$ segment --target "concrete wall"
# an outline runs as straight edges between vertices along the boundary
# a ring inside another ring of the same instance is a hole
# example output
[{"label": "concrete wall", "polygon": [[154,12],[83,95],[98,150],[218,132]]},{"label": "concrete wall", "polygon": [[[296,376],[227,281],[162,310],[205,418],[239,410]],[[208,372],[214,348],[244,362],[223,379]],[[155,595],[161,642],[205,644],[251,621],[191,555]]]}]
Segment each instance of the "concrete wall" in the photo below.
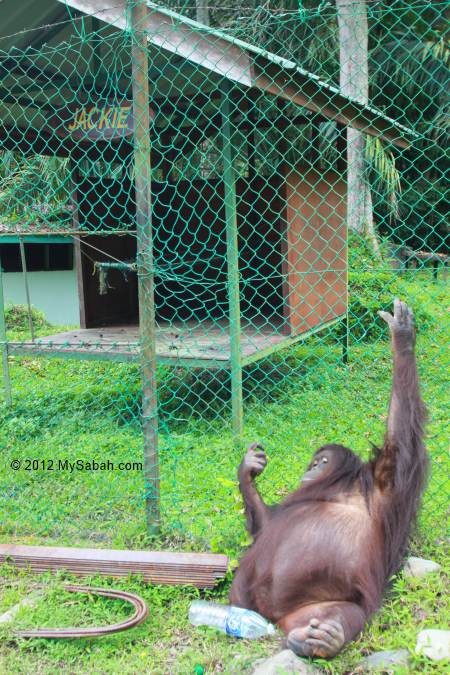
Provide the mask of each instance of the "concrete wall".
[{"label": "concrete wall", "polygon": [[[50,323],[56,325],[72,325],[79,326],[79,302],[78,298],[76,269],[69,271],[52,271],[28,272],[31,304],[43,312]],[[26,304],[26,298],[23,273],[3,273],[5,304]]]}]

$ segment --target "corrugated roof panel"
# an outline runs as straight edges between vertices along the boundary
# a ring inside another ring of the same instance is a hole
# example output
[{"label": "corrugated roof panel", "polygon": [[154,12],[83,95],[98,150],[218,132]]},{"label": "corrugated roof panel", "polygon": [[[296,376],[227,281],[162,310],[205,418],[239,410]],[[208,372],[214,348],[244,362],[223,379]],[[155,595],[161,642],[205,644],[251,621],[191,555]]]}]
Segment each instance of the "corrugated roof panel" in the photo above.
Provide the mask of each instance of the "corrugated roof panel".
[{"label": "corrugated roof panel", "polygon": [[[337,89],[292,62],[228,35],[223,31],[212,29],[148,1],[147,29],[149,42],[155,47],[151,55],[154,87],[151,91],[152,98],[157,100],[178,95],[189,96],[200,90],[206,93],[216,88],[221,77],[226,77],[240,86],[259,89],[269,94],[293,101],[307,109],[400,145],[408,145],[414,136],[413,132],[375,109],[343,96]],[[86,30],[92,29],[94,20],[99,20],[107,38],[108,49],[101,50],[100,70],[95,72],[95,88],[109,88],[110,95],[130,96],[130,76],[129,55],[123,33],[127,26],[126,0],[115,0],[112,7],[109,0],[44,0],[39,2],[6,0],[0,4],[0,18],[4,35],[0,39],[0,49],[30,47],[27,56],[42,76],[22,68],[19,63],[25,58],[23,52],[17,51],[18,65],[9,78],[9,86],[22,88],[32,100],[24,101],[24,106],[37,105],[59,107],[80,96],[80,81],[89,82],[93,79],[93,48],[88,39],[81,40],[78,33],[83,27],[81,22],[70,20],[78,15],[88,15]],[[121,75],[112,89],[111,73],[118,68]],[[70,48],[74,50],[72,59],[66,58]],[[118,30],[117,43],[114,47],[114,35]],[[48,24],[57,21],[55,29]],[[69,41],[63,50],[64,39]],[[12,50],[8,57],[16,56]],[[102,86],[102,69],[105,74]]]}]

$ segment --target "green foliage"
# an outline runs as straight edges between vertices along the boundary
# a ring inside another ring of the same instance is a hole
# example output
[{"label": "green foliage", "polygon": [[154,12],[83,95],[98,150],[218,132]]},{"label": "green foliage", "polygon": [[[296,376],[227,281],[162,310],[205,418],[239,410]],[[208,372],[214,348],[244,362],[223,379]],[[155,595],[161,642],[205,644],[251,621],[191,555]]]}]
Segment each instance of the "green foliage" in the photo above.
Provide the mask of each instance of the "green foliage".
[{"label": "green foliage", "polygon": [[[4,470],[0,472],[0,540],[35,544],[76,545],[127,548],[178,548],[227,552],[234,565],[247,543],[235,473],[240,453],[232,448],[226,416],[191,418],[186,405],[177,426],[174,420],[162,423],[160,445],[163,534],[156,544],[146,536],[141,471],[111,472],[10,471],[11,460],[28,458],[133,461],[142,459],[142,437],[138,425],[121,423],[130,413],[134,392],[139,398],[139,369],[133,364],[86,363],[36,357],[11,360],[15,395],[13,409],[1,408],[0,447]],[[210,629],[190,627],[187,618],[189,602],[200,595],[196,589],[148,586],[137,579],[114,580],[114,587],[135,591],[147,600],[151,612],[148,621],[132,632],[95,641],[16,641],[11,631],[32,626],[91,625],[123,619],[126,610],[122,603],[67,595],[61,589],[67,575],[38,577],[4,568],[0,577],[0,614],[28,594],[35,580],[44,581],[45,597],[34,609],[23,608],[13,626],[3,626],[0,641],[0,672],[29,673],[38,666],[41,673],[58,672],[61,663],[69,664],[73,673],[110,672],[192,673],[199,664],[207,672],[251,673],[253,661],[279,650],[281,638],[254,642],[234,641]],[[314,449],[330,440],[345,442],[367,458],[370,441],[380,442],[389,392],[390,355],[386,340],[351,346],[349,367],[341,365],[339,348],[329,334],[329,343],[310,341],[274,358],[271,367],[259,371],[259,384],[246,411],[246,441],[260,439],[270,456],[267,471],[258,479],[260,490],[270,504],[279,500],[295,486]],[[359,639],[331,662],[316,664],[331,673],[350,672],[367,652],[405,647],[413,654],[410,672],[441,672],[413,652],[418,631],[431,625],[445,628],[449,616],[448,596],[445,592],[447,562],[442,545],[442,515],[447,505],[446,481],[450,468],[445,442],[446,406],[441,387],[445,356],[441,348],[448,340],[444,322],[444,285],[432,281],[428,273],[399,275],[388,271],[387,284],[397,279],[420,318],[427,307],[427,323],[419,323],[418,356],[425,400],[432,408],[428,445],[434,468],[421,517],[421,536],[414,541],[412,552],[444,564],[443,572],[425,580],[411,581],[399,576],[383,607]],[[351,255],[363,257],[371,276],[354,285],[366,302],[374,302],[377,294],[371,280],[381,278],[370,261],[371,251],[362,246]],[[176,396],[174,369],[161,368],[158,375],[167,385],[166,405]],[[286,376],[289,369],[293,376],[279,386],[276,400],[268,384],[279,370]],[[230,580],[205,596],[225,603]],[[87,579],[93,586],[110,585],[104,578]],[[182,392],[196,402],[188,385]],[[199,397],[208,392],[193,387]]]},{"label": "green foliage", "polygon": [[[351,345],[349,369],[342,365],[340,344],[330,331],[327,344],[317,337],[252,367],[246,374],[245,385],[247,400],[246,427],[249,441],[258,438],[267,443],[274,460],[271,480],[263,481],[271,499],[277,499],[287,479],[292,487],[315,446],[330,439],[352,444],[363,451],[368,415],[375,426],[370,435],[376,443],[382,432],[381,416],[385,412],[389,386],[389,352],[386,326],[375,326],[384,339],[378,342],[369,323],[370,344]],[[13,407],[0,406],[0,444],[5,465],[16,457],[42,458],[87,457],[134,460],[142,458],[142,441],[140,425],[140,375],[138,365],[39,358],[15,357],[10,362],[14,394]],[[189,375],[192,371],[164,367],[159,370],[160,393],[162,398],[161,433],[162,508],[167,534],[176,529],[185,537],[188,530],[197,542],[214,539],[214,547],[235,553],[242,538],[239,529],[240,502],[234,481],[237,458],[229,436],[229,389],[219,391],[222,407],[218,408],[216,387],[199,372],[197,385]],[[4,503],[4,534],[19,525],[38,535],[79,538],[81,533],[106,536],[114,523],[114,542],[119,546],[136,544],[145,533],[140,473],[110,477],[80,474],[67,476],[59,472],[18,473],[15,477],[8,472],[0,474],[0,494],[9,495],[12,488],[17,499]],[[433,405],[433,436],[439,441],[445,417],[439,400],[441,346],[446,338],[440,327],[444,316],[444,287],[421,277],[420,282],[377,274],[355,283],[354,294],[359,294],[365,313],[373,305],[372,314],[380,307],[380,297],[390,311],[393,296],[382,292],[385,284],[398,284],[394,287],[413,304],[419,329],[419,348],[433,362],[434,374],[427,361],[426,382]],[[435,455],[443,465],[435,479],[442,479],[446,460],[443,453]],[[115,524],[118,511],[124,516],[124,526]],[[295,454],[285,453],[285,448],[296,448]],[[132,495],[133,509],[126,505]]]},{"label": "green foliage", "polygon": [[[28,331],[29,323],[28,306],[19,304],[7,306],[5,310],[5,318],[7,330],[22,331]],[[46,319],[44,313],[33,307],[31,309],[31,314],[33,325],[36,329],[49,327],[50,325]]]},{"label": "green foliage", "polygon": [[[188,609],[191,602],[200,596],[226,603],[228,582],[218,591],[202,593],[191,587],[179,588],[147,585],[135,577],[113,581],[113,587],[142,595],[149,607],[149,616],[146,622],[134,630],[95,640],[16,640],[12,634],[12,630],[43,626],[90,626],[121,621],[128,615],[128,607],[124,603],[103,598],[70,594],[64,591],[64,583],[79,581],[66,575],[52,576],[48,574],[37,577],[5,567],[0,582],[0,613],[10,608],[29,594],[35,580],[44,584],[43,594],[33,607],[22,607],[13,626],[2,626],[0,641],[0,671],[6,673],[57,673],[70,667],[70,673],[122,673],[131,675],[137,673],[188,675],[199,672],[233,675],[251,675],[256,659],[267,657],[281,649],[281,634],[262,640],[234,640],[210,628],[191,626],[188,621]],[[407,675],[411,673],[444,673],[443,663],[435,663],[414,654],[417,632],[431,625],[445,629],[450,619],[446,586],[449,571],[444,552],[434,549],[427,552],[444,565],[442,572],[420,580],[405,579],[401,574],[394,580],[394,593],[385,599],[384,607],[365,630],[363,637],[354,642],[333,661],[318,661],[314,664],[325,672],[336,675],[353,672],[357,663],[369,652],[405,648],[411,652],[411,663],[408,670],[396,669],[394,675]],[[90,577],[85,582],[95,587],[109,587],[111,582],[99,577]]]},{"label": "green foliage", "polygon": [[[350,270],[361,270],[380,271],[380,264],[382,269],[387,269],[386,263],[380,262],[380,258],[375,253],[372,243],[368,237],[349,231],[348,236],[348,265]],[[390,253],[388,240],[380,242],[380,251],[383,261],[387,259]]]},{"label": "green foliage", "polygon": [[[63,346],[58,357],[9,355],[13,406],[0,405],[0,541],[34,544],[208,550],[228,553],[232,569],[248,543],[235,473],[242,451],[233,445],[230,420],[230,374],[227,367],[187,368],[177,352],[179,318],[186,336],[196,322],[221,329],[225,344],[229,336],[225,321],[228,313],[225,220],[219,212],[223,173],[220,102],[214,92],[215,76],[163,48],[150,47],[151,73],[153,212],[158,315],[167,320],[167,337],[174,341],[171,365],[157,366],[157,381],[162,529],[157,541],[147,536],[144,501],[149,492],[142,470],[118,471],[118,462],[140,462],[143,457],[141,368],[135,363],[69,360]],[[381,308],[390,312],[395,295],[412,305],[418,328],[418,364],[424,398],[430,410],[427,444],[432,460],[432,471],[412,552],[448,565],[443,548],[442,524],[448,503],[449,460],[446,437],[447,412],[444,347],[449,343],[444,310],[448,303],[442,276],[435,280],[430,269],[397,270],[391,259],[393,246],[448,252],[447,122],[449,50],[443,38],[447,28],[441,3],[355,3],[368,23],[368,95],[370,104],[418,132],[410,147],[402,150],[374,137],[367,139],[360,177],[370,182],[377,237],[382,237],[380,258],[367,238],[349,235],[349,360],[344,366],[338,325],[276,352],[244,368],[245,443],[259,439],[266,447],[270,464],[257,483],[265,500],[274,504],[295,488],[312,452],[327,441],[344,442],[365,458],[383,436],[390,389],[391,362],[387,327],[376,315]],[[119,102],[131,91],[130,33],[75,16],[73,24],[59,18],[45,46],[32,31],[18,38],[31,47],[2,53],[9,73],[2,98],[6,148],[0,149],[0,229],[6,233],[68,230],[73,224],[86,234],[80,249],[90,320],[107,323],[119,315],[113,293],[120,290],[111,272],[106,297],[99,296],[94,262],[134,256],[135,177],[131,159],[131,138],[104,138],[92,144],[63,138],[63,111]],[[209,629],[191,627],[186,619],[189,602],[201,594],[193,588],[154,587],[134,578],[115,580],[113,585],[137,591],[150,603],[149,621],[131,632],[95,641],[27,641],[14,638],[13,628],[37,625],[89,625],[123,619],[126,610],[121,603],[64,594],[64,574],[43,576],[47,595],[34,609],[24,608],[13,627],[0,626],[0,673],[108,672],[117,673],[251,673],[253,660],[280,648],[280,639],[256,642],[234,641]],[[322,87],[323,110],[313,101],[311,113],[266,91],[241,105],[242,86],[230,98],[236,173],[241,183],[255,177],[255,192],[238,192],[240,236],[244,297],[242,316],[260,338],[264,328],[283,319],[281,300],[271,315],[270,285],[279,285],[291,261],[276,249],[264,228],[284,207],[271,199],[270,180],[284,181],[288,167],[308,175],[311,164],[327,181],[327,171],[342,173],[343,154],[336,119],[325,121],[327,89]],[[264,4],[231,0],[226,7],[210,6],[211,25],[289,60],[338,88],[342,77],[340,33],[334,2],[279,0]],[[446,569],[429,579],[411,582],[398,575],[380,613],[336,660],[316,664],[329,673],[351,672],[368,651],[407,647],[413,656],[409,672],[442,672],[440,668],[413,654],[417,632],[425,626],[446,627],[450,619]],[[342,297],[333,297],[323,252],[321,227],[314,221],[314,244],[304,252],[320,279],[321,310],[343,309]],[[4,566],[0,576],[0,614],[25,596],[36,579],[25,570],[19,573]],[[26,307],[7,309],[8,339],[30,341]],[[110,472],[56,470],[58,460],[111,461],[117,468]],[[33,322],[38,336],[57,332],[34,310]],[[137,305],[135,278],[129,275],[123,305]],[[207,596],[225,602],[231,574]],[[129,229],[125,238],[108,241],[104,235]],[[45,463],[36,470],[26,469],[27,459]],[[345,241],[333,241],[339,261]],[[310,190],[317,195],[325,186],[314,180]],[[111,581],[93,577],[88,583],[107,586]],[[195,19],[193,3],[180,11]],[[165,198],[165,187],[177,193],[174,200]],[[211,357],[211,341],[199,345]],[[166,3],[179,12],[181,3],[170,0]],[[209,30],[198,31],[206,45]],[[338,99],[330,89],[332,110]],[[201,180],[211,199],[197,187]]]},{"label": "green foliage", "polygon": [[[386,323],[377,315],[379,310],[392,311],[392,299],[398,297],[408,302],[410,295],[410,286],[396,273],[384,271],[380,272],[365,271],[363,272],[349,272],[349,287],[350,291],[349,314],[349,328],[352,341],[356,343],[376,340],[386,335]],[[432,320],[432,316],[426,305],[413,304],[414,308],[416,325],[423,326],[427,324]]]},{"label": "green foliage", "polygon": [[[11,361],[14,385],[18,392],[13,412],[4,407],[0,408],[0,419],[5,424],[12,424],[11,434],[20,433],[21,425],[9,422],[11,415],[34,420],[38,408],[41,425],[53,429],[64,423],[76,428],[92,427],[93,419],[109,417],[121,424],[126,423],[136,418],[140,410],[140,380],[138,367],[126,364],[110,364],[102,362],[81,362],[73,360],[11,357]],[[90,415],[86,417],[86,410],[90,410]]]},{"label": "green foliage", "polygon": [[[428,300],[429,295],[427,291],[432,283],[432,270],[427,268],[417,272],[402,271],[394,268],[396,263],[391,257],[391,247],[388,240],[381,243],[382,262],[376,257],[368,239],[351,233],[349,239],[349,328],[351,339],[354,343],[377,340],[387,335],[385,323],[378,315],[378,310],[391,311],[393,298],[398,297],[410,303],[414,310],[416,324],[420,330],[432,323],[433,317]],[[434,284],[433,293],[439,301],[445,302],[445,288],[439,280]]]},{"label": "green foliage", "polygon": [[68,160],[40,155],[25,156],[21,153],[0,149],[0,209],[3,219],[7,219],[11,222],[19,221],[22,225],[32,223],[34,227],[37,219],[47,223],[57,220],[70,222],[70,212],[67,207],[70,194],[70,185],[68,173]]}]

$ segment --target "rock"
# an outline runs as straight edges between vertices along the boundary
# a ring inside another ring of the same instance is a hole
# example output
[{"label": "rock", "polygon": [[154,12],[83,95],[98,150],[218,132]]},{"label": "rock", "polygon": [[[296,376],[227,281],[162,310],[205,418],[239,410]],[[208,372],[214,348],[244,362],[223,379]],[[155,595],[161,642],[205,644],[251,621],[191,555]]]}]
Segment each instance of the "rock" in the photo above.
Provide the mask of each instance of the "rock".
[{"label": "rock", "polygon": [[35,607],[38,601],[43,595],[43,591],[36,591],[27,596],[7,611],[0,615],[0,624],[3,624],[11,622],[15,619],[20,610],[24,607],[28,607],[32,608]]},{"label": "rock", "polygon": [[293,651],[285,649],[272,657],[263,661],[262,664],[259,659],[253,672],[253,675],[293,675],[299,673],[303,675],[318,675],[322,672],[310,665],[305,661],[295,655]]},{"label": "rock", "polygon": [[416,653],[421,653],[433,660],[437,660],[450,659],[450,630],[427,629],[420,631],[417,637]]},{"label": "rock", "polygon": [[393,665],[405,666],[409,664],[410,656],[408,650],[404,649],[398,650],[377,652],[370,655],[361,661],[356,668],[354,672],[370,672],[389,669]]},{"label": "rock", "polygon": [[436,572],[441,569],[441,566],[437,563],[433,561],[412,556],[407,559],[404,568],[404,572],[407,577],[416,577],[418,578],[423,577],[430,573]]}]

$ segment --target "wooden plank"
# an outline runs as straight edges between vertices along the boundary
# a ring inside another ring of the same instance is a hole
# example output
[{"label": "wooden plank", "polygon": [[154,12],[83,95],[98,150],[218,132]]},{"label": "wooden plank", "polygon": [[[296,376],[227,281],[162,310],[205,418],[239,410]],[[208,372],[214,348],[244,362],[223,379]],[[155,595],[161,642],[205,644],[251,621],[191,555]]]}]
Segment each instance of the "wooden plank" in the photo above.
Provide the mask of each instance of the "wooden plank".
[{"label": "wooden plank", "polygon": [[[72,357],[91,359],[134,360],[139,356],[138,326],[110,326],[105,328],[87,329],[78,329],[52,335],[37,339],[35,343],[25,342],[13,342],[9,343],[11,353],[50,355],[63,358]],[[158,359],[207,361],[225,363],[230,359],[230,340],[227,322],[206,321],[201,323],[174,323],[160,324],[157,329],[156,348]],[[246,324],[241,336],[243,355],[247,356],[283,340],[283,335],[278,325],[264,326]]]},{"label": "wooden plank", "polygon": [[292,335],[300,334],[346,313],[347,276],[346,205],[345,200],[346,188],[345,183],[338,174],[328,171],[323,175],[312,169],[302,175],[295,169],[287,177],[287,217],[288,235],[287,266],[289,321]]},{"label": "wooden plank", "polygon": [[8,343],[8,351],[10,355],[33,356],[44,356],[48,358],[107,361],[128,362],[136,362],[139,358],[139,351],[132,352],[127,350],[110,350],[98,349],[90,351],[82,346],[79,348],[64,348],[56,347],[51,344],[43,345],[39,345],[39,343]]},{"label": "wooden plank", "polygon": [[[80,329],[54,335],[39,339],[34,343],[28,342],[24,343],[12,342],[8,343],[8,350],[10,354],[29,356],[41,355],[47,358],[74,358],[82,360],[105,360],[129,362],[136,361],[139,357],[139,343],[137,339],[137,326],[122,326],[99,329]],[[183,325],[172,324],[158,328],[157,337],[157,362],[173,366],[178,365],[190,368],[228,368],[230,359],[230,342],[226,323],[203,322],[203,324]],[[290,345],[295,334],[287,336],[283,331],[283,321],[270,326],[243,324],[241,339],[243,363],[248,364]],[[345,303],[340,311],[335,313],[333,318],[317,321],[311,329],[305,325],[296,337],[305,339],[318,330],[324,330],[335,322],[338,316],[341,320],[345,313]]]},{"label": "wooden plank", "polygon": [[140,551],[60,547],[33,546],[10,544],[0,544],[0,564],[11,564],[19,568],[37,572],[65,570],[79,576],[87,576],[96,574],[117,577],[139,574],[148,582],[162,584],[191,584],[201,588],[212,588],[217,581],[225,576],[228,566],[228,557],[220,554],[153,551]]},{"label": "wooden plank", "polygon": [[13,544],[0,544],[0,556],[10,555],[25,556],[34,556],[39,559],[46,557],[52,559],[95,560],[133,562],[139,562],[153,564],[161,564],[174,565],[178,564],[185,565],[193,563],[197,566],[202,565],[207,566],[216,565],[219,561],[223,564],[227,559],[226,555],[207,553],[163,551],[151,551],[86,548],[62,547],[36,546]]},{"label": "wooden plank", "polygon": [[[8,354],[27,356],[38,355],[47,358],[54,358],[88,360],[102,360],[124,362],[136,362],[139,358],[138,344],[134,345],[128,343],[118,343],[111,347],[86,346],[88,343],[78,343],[71,347],[65,347],[55,346],[51,343],[46,344],[32,343],[8,343]],[[245,331],[242,336],[242,343],[243,365],[253,363],[295,343],[300,340],[304,340],[319,331],[327,329],[345,317],[345,312],[335,319],[318,324],[312,329],[293,336],[282,333],[283,325],[258,333],[257,327],[253,327],[253,332]],[[166,355],[157,354],[158,363],[170,366],[205,369],[218,369],[229,368],[229,362],[228,353],[214,357],[207,346],[216,339],[212,336],[209,343],[205,341],[204,354],[199,356],[192,354],[183,355],[178,352],[171,352]]]}]

